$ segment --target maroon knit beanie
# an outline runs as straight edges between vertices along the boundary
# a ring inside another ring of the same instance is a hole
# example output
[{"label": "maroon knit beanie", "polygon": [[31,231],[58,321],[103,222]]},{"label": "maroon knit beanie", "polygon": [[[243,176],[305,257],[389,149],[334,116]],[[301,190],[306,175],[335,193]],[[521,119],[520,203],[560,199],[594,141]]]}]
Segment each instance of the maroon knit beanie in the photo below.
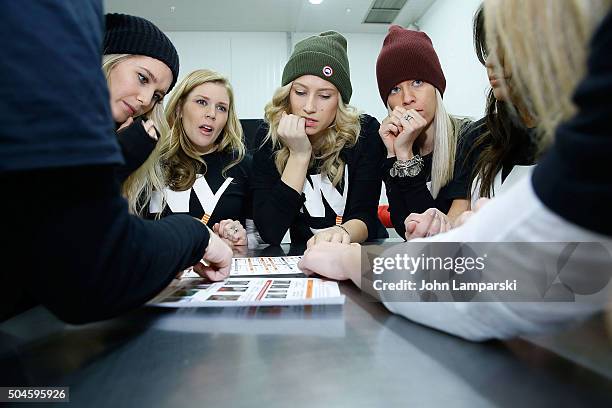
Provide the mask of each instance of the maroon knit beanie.
[{"label": "maroon knit beanie", "polygon": [[388,97],[392,89],[398,84],[407,80],[421,80],[429,83],[439,90],[441,95],[445,93],[446,81],[438,57],[433,47],[431,39],[425,33],[406,29],[393,24],[384,40],[382,48],[377,60],[376,71],[379,90],[382,101],[386,106]]}]

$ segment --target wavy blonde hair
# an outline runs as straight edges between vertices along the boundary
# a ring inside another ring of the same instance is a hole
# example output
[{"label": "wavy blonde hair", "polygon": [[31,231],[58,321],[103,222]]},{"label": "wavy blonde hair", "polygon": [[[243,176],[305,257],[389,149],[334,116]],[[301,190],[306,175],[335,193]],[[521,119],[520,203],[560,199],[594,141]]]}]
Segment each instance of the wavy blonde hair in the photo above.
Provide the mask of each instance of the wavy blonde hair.
[{"label": "wavy blonde hair", "polygon": [[233,90],[228,79],[219,73],[211,70],[201,69],[192,72],[177,85],[169,100],[165,110],[166,118],[170,127],[169,137],[163,141],[160,152],[160,160],[163,165],[168,187],[175,191],[183,191],[192,187],[196,179],[197,173],[206,173],[206,162],[188,137],[184,129],[182,116],[180,113],[189,94],[197,87],[206,83],[213,83],[221,85],[227,90],[229,97],[228,119],[226,125],[215,142],[218,150],[232,154],[235,158],[225,166],[222,171],[223,176],[226,177],[226,171],[243,160],[246,150],[243,139],[243,131],[235,109],[235,102]]},{"label": "wavy blonde hair", "polygon": [[[334,122],[316,142],[312,147],[311,167],[317,159],[321,161],[320,169],[322,174],[326,175],[335,187],[343,179],[344,162],[340,157],[340,153],[344,147],[351,147],[356,144],[361,130],[360,113],[356,108],[346,104],[338,96],[338,107]],[[290,94],[293,83],[292,82],[276,90],[271,101],[266,105],[264,118],[269,127],[268,133],[263,143],[271,139],[275,150],[275,164],[279,174],[283,172],[289,157],[289,148],[284,145],[277,132],[279,123],[283,112],[290,113]]]},{"label": "wavy blonde hair", "polygon": [[[134,172],[125,180],[122,186],[122,193],[128,202],[129,210],[132,214],[143,215],[145,207],[152,195],[153,191],[163,189],[166,184],[163,169],[158,159],[161,145],[169,131],[169,127],[165,117],[162,101],[158,101],[149,112],[146,112],[148,118],[153,121],[161,137],[152,153],[146,161]],[[130,54],[109,54],[103,56],[102,65],[102,69],[109,85],[110,85],[110,74],[113,68],[121,62],[134,56]]]},{"label": "wavy blonde hair", "polygon": [[[533,115],[540,132],[540,145],[543,149],[552,142],[555,129],[559,123],[572,117],[577,112],[571,98],[578,83],[584,76],[586,71],[586,60],[589,50],[588,43],[595,29],[607,14],[612,4],[612,0],[485,0],[485,23],[487,44],[494,61],[499,60],[496,54],[501,49],[505,64],[511,68],[513,97]],[[508,85],[502,82],[502,90],[509,99]],[[503,79],[502,68],[496,63],[497,76]]]}]

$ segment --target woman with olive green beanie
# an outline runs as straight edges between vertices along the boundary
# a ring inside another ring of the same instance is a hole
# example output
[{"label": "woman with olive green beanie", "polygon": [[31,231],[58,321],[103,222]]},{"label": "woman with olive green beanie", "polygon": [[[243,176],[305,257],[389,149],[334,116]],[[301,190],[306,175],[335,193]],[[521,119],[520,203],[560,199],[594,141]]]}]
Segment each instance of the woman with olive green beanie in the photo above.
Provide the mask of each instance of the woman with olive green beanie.
[{"label": "woman with olive green beanie", "polygon": [[381,170],[384,157],[384,147],[378,135],[379,122],[374,118],[360,113],[348,104],[352,93],[346,39],[338,32],[328,31],[299,41],[284,69],[281,86],[265,109],[266,126],[260,128],[256,138],[260,147],[253,157],[253,219],[263,240],[270,244],[280,244],[289,229],[291,241],[311,244],[322,241],[343,242],[362,242],[369,238],[375,238],[379,225],[377,211],[382,179]]}]

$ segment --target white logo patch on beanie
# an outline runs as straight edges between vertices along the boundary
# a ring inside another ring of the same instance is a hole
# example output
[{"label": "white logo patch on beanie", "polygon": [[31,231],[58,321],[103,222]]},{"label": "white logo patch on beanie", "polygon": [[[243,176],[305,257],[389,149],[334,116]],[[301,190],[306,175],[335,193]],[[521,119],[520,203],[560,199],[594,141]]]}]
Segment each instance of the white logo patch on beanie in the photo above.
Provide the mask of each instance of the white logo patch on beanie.
[{"label": "white logo patch on beanie", "polygon": [[331,77],[333,74],[333,69],[329,66],[325,66],[322,71],[324,76],[329,77]]}]

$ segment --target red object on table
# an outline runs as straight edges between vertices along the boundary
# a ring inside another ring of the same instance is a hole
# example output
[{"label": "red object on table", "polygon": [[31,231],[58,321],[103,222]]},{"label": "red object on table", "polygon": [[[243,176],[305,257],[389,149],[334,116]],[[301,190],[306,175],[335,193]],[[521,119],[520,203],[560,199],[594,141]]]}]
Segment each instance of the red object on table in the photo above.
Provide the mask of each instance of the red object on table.
[{"label": "red object on table", "polygon": [[378,208],[378,217],[382,223],[385,227],[386,228],[392,228],[393,226],[390,216],[390,212],[388,210],[389,205],[379,205]]}]

